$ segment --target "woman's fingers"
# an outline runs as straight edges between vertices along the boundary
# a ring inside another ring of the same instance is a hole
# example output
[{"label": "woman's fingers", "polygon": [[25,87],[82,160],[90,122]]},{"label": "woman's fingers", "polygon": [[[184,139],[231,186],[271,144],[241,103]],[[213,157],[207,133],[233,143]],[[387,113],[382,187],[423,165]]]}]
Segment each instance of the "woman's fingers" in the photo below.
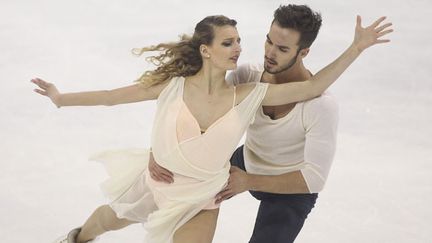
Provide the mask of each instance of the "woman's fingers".
[{"label": "woman's fingers", "polygon": [[47,92],[43,90],[38,89],[34,89],[35,92],[45,96],[47,96]]},{"label": "woman's fingers", "polygon": [[42,80],[38,78],[34,78],[36,79],[32,79],[31,82],[32,82],[38,86],[39,87],[46,90],[47,89],[48,89],[51,84]]}]

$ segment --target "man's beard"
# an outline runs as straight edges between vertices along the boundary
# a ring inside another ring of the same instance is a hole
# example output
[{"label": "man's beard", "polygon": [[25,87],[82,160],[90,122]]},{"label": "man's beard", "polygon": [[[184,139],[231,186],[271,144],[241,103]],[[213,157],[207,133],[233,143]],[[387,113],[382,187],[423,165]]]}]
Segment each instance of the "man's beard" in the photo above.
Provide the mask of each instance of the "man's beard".
[{"label": "man's beard", "polygon": [[286,65],[281,67],[280,69],[273,71],[268,70],[264,64],[264,67],[265,71],[270,74],[277,74],[285,71],[291,68],[296,62],[297,56],[298,58],[299,52],[301,50],[298,50],[295,56],[295,57],[292,58]]}]

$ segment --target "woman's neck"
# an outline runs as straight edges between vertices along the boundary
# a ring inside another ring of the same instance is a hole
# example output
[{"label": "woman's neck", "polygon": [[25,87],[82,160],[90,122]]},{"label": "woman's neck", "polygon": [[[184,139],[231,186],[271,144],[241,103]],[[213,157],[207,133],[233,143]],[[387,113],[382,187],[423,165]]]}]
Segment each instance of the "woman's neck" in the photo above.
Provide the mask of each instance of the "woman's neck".
[{"label": "woman's neck", "polygon": [[223,88],[228,86],[228,85],[225,81],[226,70],[222,71],[223,70],[203,66],[199,72],[192,76],[188,77],[188,81],[190,82],[197,87],[208,92],[208,94],[212,94]]}]

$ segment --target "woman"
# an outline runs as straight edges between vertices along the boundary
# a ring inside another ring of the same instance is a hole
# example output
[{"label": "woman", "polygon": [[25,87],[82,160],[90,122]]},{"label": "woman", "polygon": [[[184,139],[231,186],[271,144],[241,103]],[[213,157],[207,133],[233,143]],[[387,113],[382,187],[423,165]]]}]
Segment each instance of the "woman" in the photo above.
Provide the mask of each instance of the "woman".
[{"label": "woman", "polygon": [[[113,105],[154,99],[158,99],[158,108],[155,119],[152,140],[152,152],[144,150],[131,150],[109,151],[98,155],[92,158],[105,162],[111,178],[102,185],[102,189],[112,202],[97,209],[80,229],[73,230],[65,240],[69,242],[87,242],[106,231],[118,229],[135,222],[146,222],[148,242],[212,242],[219,206],[214,204],[214,196],[225,186],[229,173],[229,159],[258,107],[262,105],[273,106],[309,99],[321,94],[358,56],[366,48],[377,43],[389,42],[377,39],[391,31],[380,25],[383,17],[367,28],[362,28],[358,17],[354,42],[338,59],[315,75],[311,80],[277,85],[262,83],[247,84],[235,87],[227,85],[225,78],[226,70],[235,69],[241,50],[235,21],[222,16],[209,16],[198,23],[192,38],[183,36],[181,42],[140,49],[140,53],[156,50],[163,51],[161,55],[150,58],[159,67],[155,70],[146,72],[140,79],[138,84],[108,91],[100,91],[60,94],[54,85],[39,79],[31,80],[41,88],[35,91],[50,98],[58,107],[76,105]],[[159,183],[151,179],[146,168],[151,155],[157,162],[174,173],[175,182],[171,184]]]}]

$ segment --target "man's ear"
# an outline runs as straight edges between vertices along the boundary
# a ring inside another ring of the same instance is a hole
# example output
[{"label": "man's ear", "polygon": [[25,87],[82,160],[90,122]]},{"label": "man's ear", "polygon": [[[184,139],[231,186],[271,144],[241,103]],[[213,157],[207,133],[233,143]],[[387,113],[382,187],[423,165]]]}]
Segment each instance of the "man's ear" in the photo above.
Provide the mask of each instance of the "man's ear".
[{"label": "man's ear", "polygon": [[308,54],[310,50],[310,48],[303,48],[302,50],[301,48],[299,55],[303,58],[305,58]]}]

